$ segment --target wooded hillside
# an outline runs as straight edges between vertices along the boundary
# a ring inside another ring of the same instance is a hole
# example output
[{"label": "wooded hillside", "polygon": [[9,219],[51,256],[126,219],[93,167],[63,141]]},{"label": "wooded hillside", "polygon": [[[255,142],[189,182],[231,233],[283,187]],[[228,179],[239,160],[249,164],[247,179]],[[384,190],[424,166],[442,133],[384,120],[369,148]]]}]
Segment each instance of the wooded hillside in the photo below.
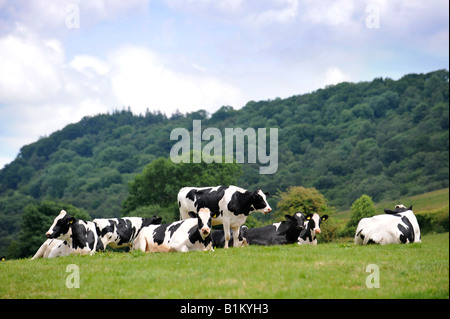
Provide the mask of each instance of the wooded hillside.
[{"label": "wooded hillside", "polygon": [[[128,183],[150,163],[161,157],[168,158],[171,147],[176,143],[169,138],[172,129],[182,127],[192,132],[193,119],[202,119],[202,128],[215,127],[223,132],[225,128],[279,128],[278,171],[272,175],[259,175],[259,164],[242,164],[242,173],[236,182],[239,186],[251,189],[261,188],[273,194],[294,185],[317,188],[327,199],[330,204],[339,208],[348,208],[354,200],[364,194],[370,195],[375,201],[422,193],[449,186],[449,73],[446,69],[430,73],[406,75],[399,80],[377,78],[370,82],[343,83],[313,92],[284,99],[250,102],[240,109],[225,105],[212,115],[203,110],[186,114],[174,114],[169,117],[159,112],[134,115],[129,109],[85,118],[31,144],[22,147],[16,159],[0,171],[0,255],[6,254],[7,247],[18,233],[24,208],[27,204],[50,200],[67,203],[86,210],[91,217],[118,217],[121,213],[122,203],[128,196]],[[276,208],[276,198],[271,197],[270,204]]]}]

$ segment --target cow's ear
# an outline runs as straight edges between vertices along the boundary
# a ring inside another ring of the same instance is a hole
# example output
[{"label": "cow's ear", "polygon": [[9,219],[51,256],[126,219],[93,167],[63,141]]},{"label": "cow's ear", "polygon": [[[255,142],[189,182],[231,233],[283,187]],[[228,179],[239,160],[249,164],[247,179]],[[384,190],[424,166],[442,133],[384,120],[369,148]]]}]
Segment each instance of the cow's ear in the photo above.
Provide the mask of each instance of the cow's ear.
[{"label": "cow's ear", "polygon": [[327,220],[329,216],[328,215],[324,215],[322,216],[321,217],[322,222],[323,221]]},{"label": "cow's ear", "polygon": [[413,206],[412,205],[407,209],[410,210],[412,211]]},{"label": "cow's ear", "polygon": [[69,224],[72,224],[76,222],[76,219],[73,217],[72,216],[69,220]]},{"label": "cow's ear", "polygon": [[313,216],[313,214],[308,214],[304,217],[308,220],[310,220]]},{"label": "cow's ear", "polygon": [[198,216],[198,214],[193,211],[191,211],[189,212],[188,213],[191,218],[197,218]]},{"label": "cow's ear", "polygon": [[285,216],[286,220],[288,220],[288,221],[292,219],[292,216],[291,216],[287,214]]},{"label": "cow's ear", "polygon": [[270,193],[269,192],[265,192],[263,193],[267,196],[270,196]]},{"label": "cow's ear", "polygon": [[216,212],[211,212],[211,214],[210,214],[212,218],[216,218],[220,215],[220,211],[214,211]]}]

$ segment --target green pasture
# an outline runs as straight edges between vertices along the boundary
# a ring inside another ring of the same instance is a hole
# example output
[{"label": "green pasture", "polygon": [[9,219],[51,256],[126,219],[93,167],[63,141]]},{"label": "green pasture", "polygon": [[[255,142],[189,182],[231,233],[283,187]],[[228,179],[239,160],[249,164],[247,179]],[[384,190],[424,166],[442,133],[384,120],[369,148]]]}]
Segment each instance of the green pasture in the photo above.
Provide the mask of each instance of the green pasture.
[{"label": "green pasture", "polygon": [[[449,233],[424,235],[420,244],[378,246],[380,245],[359,246],[349,243],[334,243],[305,246],[294,245],[265,247],[253,246],[242,248],[218,249],[214,252],[165,253],[146,254],[138,252],[105,252],[90,256],[70,256],[51,259],[25,259],[0,262],[0,298],[212,298],[449,298]],[[379,270],[379,288],[367,288],[366,279],[373,283],[374,272],[365,272],[368,264],[375,264]],[[68,265],[76,265],[79,270],[79,288],[67,288],[66,281],[73,284],[73,270],[66,271]]]}]

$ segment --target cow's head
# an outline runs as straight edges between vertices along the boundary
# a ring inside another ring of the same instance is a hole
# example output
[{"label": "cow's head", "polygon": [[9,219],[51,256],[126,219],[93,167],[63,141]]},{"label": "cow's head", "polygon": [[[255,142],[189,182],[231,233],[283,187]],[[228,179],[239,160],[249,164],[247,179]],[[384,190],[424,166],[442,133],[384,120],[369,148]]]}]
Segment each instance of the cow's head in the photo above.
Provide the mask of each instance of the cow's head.
[{"label": "cow's head", "polygon": [[46,233],[46,237],[49,238],[57,238],[62,239],[71,235],[71,225],[76,222],[76,219],[67,214],[67,212],[63,210],[61,210],[60,214],[55,218],[53,223],[49,229]]},{"label": "cow's head", "polygon": [[268,192],[264,193],[260,188],[252,193],[252,205],[255,210],[258,211],[262,212],[264,214],[270,213],[272,210],[270,206],[267,201],[266,196],[270,195],[269,194]]},{"label": "cow's head", "polygon": [[300,212],[296,212],[293,216],[287,215],[285,215],[286,220],[292,222],[295,227],[296,228],[301,231],[302,230],[305,228],[305,216]]},{"label": "cow's head", "polygon": [[384,212],[387,214],[396,214],[411,210],[412,212],[412,205],[408,208],[406,208],[403,204],[400,204],[396,205],[394,210],[388,209],[384,209]]},{"label": "cow's head", "polygon": [[212,218],[216,218],[221,213],[219,212],[212,212],[207,208],[200,208],[198,212],[198,213],[191,211],[189,212],[189,216],[192,218],[197,218],[198,222],[198,230],[202,238],[204,239],[208,236],[209,236],[211,232],[211,228]]},{"label": "cow's head", "polygon": [[321,233],[320,224],[321,222],[326,220],[328,219],[328,215],[319,216],[319,214],[315,213],[313,214],[307,214],[305,217],[305,227],[309,229],[310,229],[311,233],[314,234],[319,234]]}]

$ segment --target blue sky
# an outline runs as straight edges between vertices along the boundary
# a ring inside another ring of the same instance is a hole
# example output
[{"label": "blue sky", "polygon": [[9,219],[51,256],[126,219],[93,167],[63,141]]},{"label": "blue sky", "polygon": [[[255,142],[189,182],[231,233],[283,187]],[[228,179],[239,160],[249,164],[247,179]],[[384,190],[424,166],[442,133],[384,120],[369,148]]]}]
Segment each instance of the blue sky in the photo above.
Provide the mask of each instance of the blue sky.
[{"label": "blue sky", "polygon": [[[368,1],[354,0],[136,0],[60,0],[20,1],[0,0],[0,168],[14,159],[22,146],[30,143],[84,117],[130,106],[134,114],[144,113],[146,109],[163,111],[169,116],[177,110],[183,113],[205,108],[210,114],[226,104],[239,109],[249,101],[282,98],[309,92],[344,81],[369,81],[376,77],[398,78],[407,73],[423,73],[449,67],[449,2],[445,0],[372,0]],[[78,17],[80,28],[73,28]]]}]

